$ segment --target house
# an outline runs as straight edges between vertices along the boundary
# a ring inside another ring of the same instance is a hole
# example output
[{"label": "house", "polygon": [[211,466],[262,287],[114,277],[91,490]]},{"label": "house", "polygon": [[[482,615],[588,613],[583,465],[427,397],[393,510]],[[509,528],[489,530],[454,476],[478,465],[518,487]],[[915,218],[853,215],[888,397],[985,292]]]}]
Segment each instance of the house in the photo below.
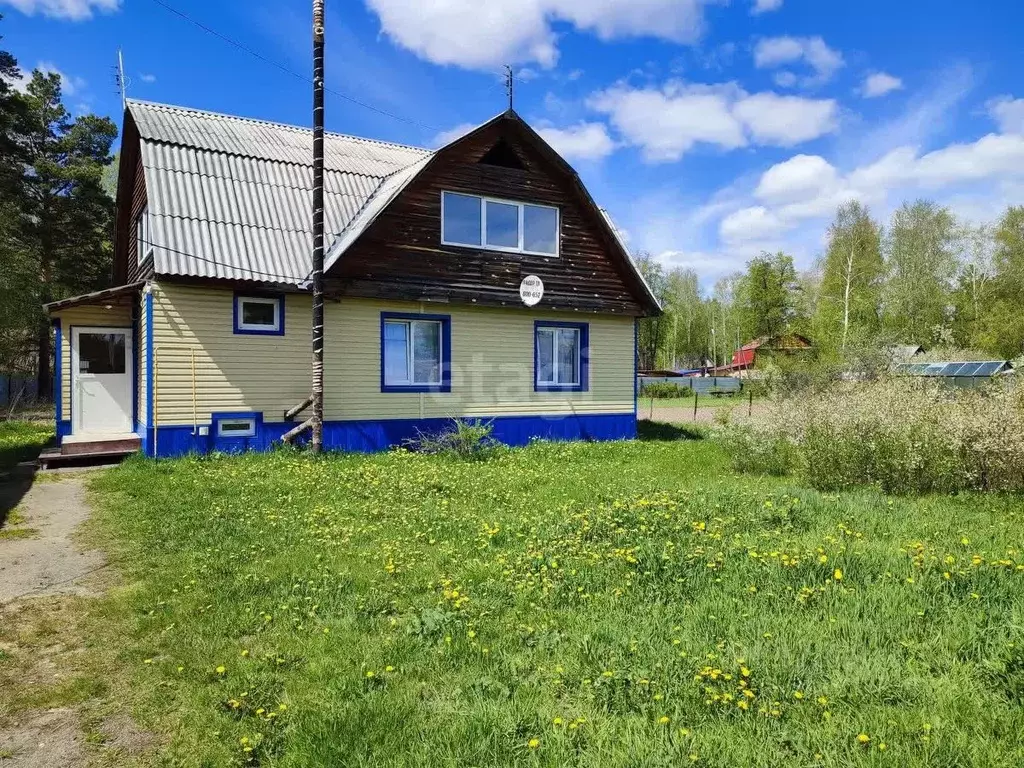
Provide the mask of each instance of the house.
[{"label": "house", "polygon": [[[443,427],[454,417],[493,419],[495,437],[511,445],[546,439],[614,439],[635,437],[636,320],[661,309],[615,232],[570,166],[511,109],[436,151],[329,133],[325,141],[325,343],[324,445],[331,449],[373,451]],[[57,434],[63,453],[140,447],[149,456],[268,448],[296,424],[285,414],[308,398],[311,384],[311,219],[312,137],[307,129],[165,105],[130,100],[126,108],[118,181],[113,288],[47,305],[56,333]],[[544,291],[539,303],[527,307],[519,292],[527,276],[540,278]]]},{"label": "house", "polygon": [[795,334],[785,334],[775,337],[762,337],[747,343],[734,353],[731,366],[725,366],[731,370],[739,370],[755,368],[758,356],[779,353],[790,355],[808,352],[814,347],[806,337]]}]

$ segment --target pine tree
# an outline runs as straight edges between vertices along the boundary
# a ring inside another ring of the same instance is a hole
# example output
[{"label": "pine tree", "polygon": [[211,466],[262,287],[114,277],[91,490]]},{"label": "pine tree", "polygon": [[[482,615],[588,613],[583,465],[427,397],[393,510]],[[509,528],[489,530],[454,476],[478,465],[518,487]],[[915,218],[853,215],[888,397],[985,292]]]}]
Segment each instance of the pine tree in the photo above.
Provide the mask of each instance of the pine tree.
[{"label": "pine tree", "polygon": [[7,239],[31,275],[30,285],[25,286],[33,312],[26,320],[26,327],[34,329],[37,355],[37,376],[40,396],[51,395],[51,329],[41,308],[42,303],[107,286],[111,271],[113,202],[101,186],[103,171],[111,161],[110,150],[118,131],[110,119],[87,115],[72,119],[62,103],[60,76],[36,71],[20,99],[23,107],[7,128],[7,136],[24,149],[23,165],[10,198],[14,221]]}]

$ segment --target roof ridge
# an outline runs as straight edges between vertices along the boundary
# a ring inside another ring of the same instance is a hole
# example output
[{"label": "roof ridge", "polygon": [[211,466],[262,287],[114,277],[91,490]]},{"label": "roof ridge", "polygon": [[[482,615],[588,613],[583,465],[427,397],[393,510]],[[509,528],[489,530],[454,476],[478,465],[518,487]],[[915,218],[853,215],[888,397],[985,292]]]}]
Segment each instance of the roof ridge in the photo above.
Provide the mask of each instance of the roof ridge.
[{"label": "roof ridge", "polygon": [[[235,121],[275,127],[308,134],[312,133],[312,129],[287,123],[248,117],[190,107],[138,99],[127,99],[127,104],[183,112],[187,112]],[[380,140],[332,131],[325,131],[325,136],[330,136],[384,146],[416,151],[421,153],[425,156],[432,155],[436,151],[412,145]]]}]

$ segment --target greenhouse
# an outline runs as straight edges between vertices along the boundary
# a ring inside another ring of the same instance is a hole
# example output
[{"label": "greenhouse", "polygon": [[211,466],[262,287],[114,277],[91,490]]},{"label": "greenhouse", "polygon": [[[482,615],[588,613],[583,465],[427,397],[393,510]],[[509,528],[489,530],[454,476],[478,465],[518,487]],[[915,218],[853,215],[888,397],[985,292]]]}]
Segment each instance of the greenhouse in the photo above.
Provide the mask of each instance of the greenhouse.
[{"label": "greenhouse", "polygon": [[995,377],[1011,373],[1014,369],[1010,361],[1001,360],[997,361],[978,361],[921,363],[915,362],[897,364],[893,370],[896,375],[919,377],[940,378],[945,383],[966,388],[978,387]]}]

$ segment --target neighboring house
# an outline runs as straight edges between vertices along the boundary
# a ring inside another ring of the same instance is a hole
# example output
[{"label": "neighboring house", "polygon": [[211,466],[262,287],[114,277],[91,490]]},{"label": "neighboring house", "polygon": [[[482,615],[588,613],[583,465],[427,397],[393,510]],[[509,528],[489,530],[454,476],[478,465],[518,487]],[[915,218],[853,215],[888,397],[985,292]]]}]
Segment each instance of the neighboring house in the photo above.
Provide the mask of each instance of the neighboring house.
[{"label": "neighboring house", "polygon": [[762,337],[754,340],[744,345],[733,355],[732,364],[724,367],[733,370],[740,370],[753,368],[757,365],[758,357],[779,353],[789,355],[805,353],[811,350],[813,346],[806,337],[795,334],[786,334],[776,337]]},{"label": "neighboring house", "polygon": [[[569,165],[511,109],[435,152],[329,133],[325,143],[325,447],[376,451],[445,426],[452,416],[493,420],[495,436],[512,445],[534,439],[610,439],[635,437],[635,320],[661,309],[608,222]],[[126,110],[118,182],[113,288],[47,305],[57,333],[57,431],[64,453],[139,446],[149,455],[169,456],[214,450],[266,449],[295,425],[284,414],[308,398],[311,386],[311,132],[306,129],[132,100]],[[530,274],[544,281],[543,299],[527,308],[520,298],[520,282]]]}]

